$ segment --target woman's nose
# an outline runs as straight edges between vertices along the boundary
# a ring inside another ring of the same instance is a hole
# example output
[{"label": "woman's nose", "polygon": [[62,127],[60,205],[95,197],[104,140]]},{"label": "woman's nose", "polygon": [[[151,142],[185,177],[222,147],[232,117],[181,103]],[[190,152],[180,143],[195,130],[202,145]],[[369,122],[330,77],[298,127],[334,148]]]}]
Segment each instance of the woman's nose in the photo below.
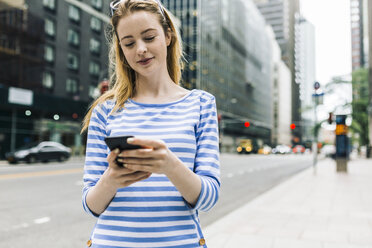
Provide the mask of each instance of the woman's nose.
[{"label": "woman's nose", "polygon": [[143,54],[147,52],[147,47],[145,43],[143,42],[138,42],[137,51],[137,52],[139,55]]}]

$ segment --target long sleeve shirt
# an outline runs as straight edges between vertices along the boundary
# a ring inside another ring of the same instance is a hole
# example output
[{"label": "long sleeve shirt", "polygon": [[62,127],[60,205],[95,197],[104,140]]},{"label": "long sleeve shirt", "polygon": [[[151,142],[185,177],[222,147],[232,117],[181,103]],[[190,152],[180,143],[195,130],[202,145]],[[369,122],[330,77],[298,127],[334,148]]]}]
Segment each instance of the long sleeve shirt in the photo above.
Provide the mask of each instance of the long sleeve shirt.
[{"label": "long sleeve shirt", "polygon": [[96,106],[89,123],[84,175],[83,202],[84,210],[93,215],[86,202],[86,196],[89,191],[98,181],[108,166],[107,158],[109,150],[104,141],[104,137],[111,136],[132,135],[138,137],[163,140],[171,151],[191,170],[201,178],[201,191],[195,207],[188,204],[176,188],[164,174],[153,174],[148,179],[137,182],[125,188],[120,188],[104,212],[100,214],[91,236],[92,247],[194,247],[206,247],[198,216],[198,210],[206,211],[212,208],[218,200],[220,185],[219,154],[218,128],[215,99],[213,95],[201,90],[192,90],[184,97],[176,101],[163,104],[149,104],[139,103],[129,98],[125,103],[124,107],[113,113],[111,111],[116,103],[113,99]]}]

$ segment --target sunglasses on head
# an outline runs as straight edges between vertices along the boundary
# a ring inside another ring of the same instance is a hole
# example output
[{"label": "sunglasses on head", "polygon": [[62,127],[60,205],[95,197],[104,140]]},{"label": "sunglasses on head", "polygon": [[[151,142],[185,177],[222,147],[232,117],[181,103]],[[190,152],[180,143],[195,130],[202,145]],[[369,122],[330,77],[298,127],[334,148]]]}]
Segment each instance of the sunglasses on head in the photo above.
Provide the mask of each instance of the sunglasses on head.
[{"label": "sunglasses on head", "polygon": [[[111,14],[110,16],[112,17],[117,9],[118,9],[119,4],[127,0],[115,0],[110,3],[110,14]],[[164,11],[163,9],[160,1],[158,0],[154,0],[158,5],[161,12],[164,17],[165,15],[164,16]]]}]

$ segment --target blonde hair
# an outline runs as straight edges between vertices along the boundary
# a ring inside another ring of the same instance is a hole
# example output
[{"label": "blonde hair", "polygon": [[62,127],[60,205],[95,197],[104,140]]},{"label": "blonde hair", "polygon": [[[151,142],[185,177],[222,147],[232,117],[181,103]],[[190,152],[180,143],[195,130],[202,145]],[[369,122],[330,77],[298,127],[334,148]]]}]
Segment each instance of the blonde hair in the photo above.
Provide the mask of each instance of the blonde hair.
[{"label": "blonde hair", "polygon": [[109,99],[116,99],[116,102],[111,114],[121,107],[123,107],[128,98],[133,97],[135,90],[135,85],[136,73],[129,65],[120,46],[119,40],[117,36],[117,26],[120,19],[133,13],[139,11],[146,11],[157,15],[160,23],[163,28],[165,34],[171,33],[171,42],[167,49],[167,68],[170,76],[174,83],[179,84],[181,77],[182,65],[182,45],[178,30],[174,24],[171,14],[162,6],[159,6],[156,1],[134,0],[128,0],[119,4],[111,19],[111,33],[112,37],[110,43],[109,60],[110,58],[110,66],[114,71],[110,78],[112,87],[100,97],[93,102],[84,118],[81,132],[84,132],[88,128],[93,109],[98,105]]}]

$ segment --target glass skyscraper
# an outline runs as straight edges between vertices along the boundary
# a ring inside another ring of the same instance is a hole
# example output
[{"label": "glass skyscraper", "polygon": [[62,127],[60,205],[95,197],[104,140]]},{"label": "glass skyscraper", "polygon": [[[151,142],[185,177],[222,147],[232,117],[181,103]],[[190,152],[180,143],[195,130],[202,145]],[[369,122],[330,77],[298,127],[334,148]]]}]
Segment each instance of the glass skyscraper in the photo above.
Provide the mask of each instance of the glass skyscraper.
[{"label": "glass skyscraper", "polygon": [[[199,88],[207,91],[216,96],[218,111],[222,118],[221,124],[223,134],[230,143],[236,143],[236,138],[251,138],[259,140],[263,143],[270,143],[270,134],[272,126],[271,55],[271,44],[265,29],[265,21],[252,1],[240,0],[212,0],[208,1],[194,0],[164,0],[163,4],[168,9],[180,20],[180,29],[187,61],[183,77],[183,85],[187,88]],[[249,127],[243,126],[246,121],[251,122]]]}]

